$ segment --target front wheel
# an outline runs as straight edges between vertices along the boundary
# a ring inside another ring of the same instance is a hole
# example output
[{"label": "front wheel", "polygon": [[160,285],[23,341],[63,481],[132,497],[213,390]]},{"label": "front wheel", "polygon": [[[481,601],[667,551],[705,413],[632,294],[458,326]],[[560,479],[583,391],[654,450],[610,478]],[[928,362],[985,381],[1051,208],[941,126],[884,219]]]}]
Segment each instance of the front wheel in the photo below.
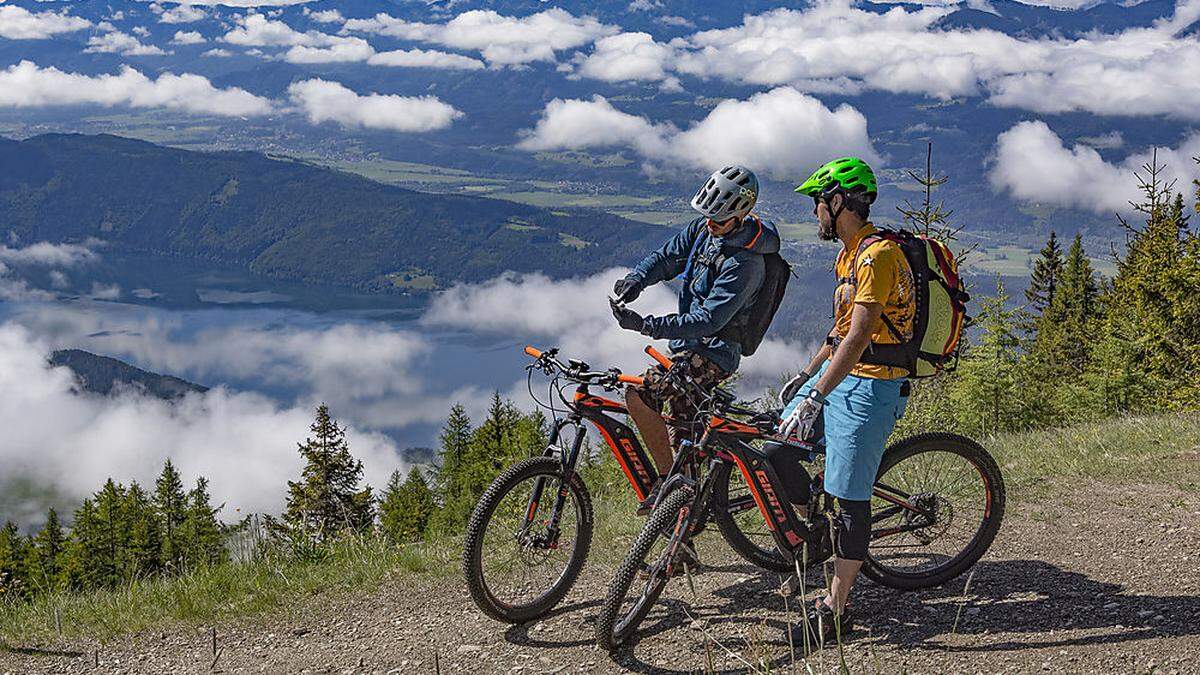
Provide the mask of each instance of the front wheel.
[{"label": "front wheel", "polygon": [[884,585],[906,591],[937,586],[961,574],[977,562],[988,550],[1000,528],[1005,508],[1005,487],[998,465],[988,452],[977,443],[963,436],[945,433],[927,433],[904,439],[887,450],[882,460],[872,500],[872,538],[863,569],[865,575]]},{"label": "front wheel", "polygon": [[682,486],[667,494],[658,503],[625,559],[618,568],[595,624],[598,644],[607,651],[614,651],[630,637],[653,607],[675,570],[678,545],[683,543],[680,528],[685,528],[694,494],[691,488]]},{"label": "front wheel", "polygon": [[[585,485],[576,473],[565,481],[560,461],[551,457],[534,457],[513,465],[494,480],[481,497],[468,524],[463,553],[463,570],[471,596],[482,611],[492,618],[509,623],[520,623],[535,619],[550,611],[568,592],[582,569],[589,551],[593,530],[592,502]],[[551,515],[558,494],[565,484],[567,494],[555,525]]]}]

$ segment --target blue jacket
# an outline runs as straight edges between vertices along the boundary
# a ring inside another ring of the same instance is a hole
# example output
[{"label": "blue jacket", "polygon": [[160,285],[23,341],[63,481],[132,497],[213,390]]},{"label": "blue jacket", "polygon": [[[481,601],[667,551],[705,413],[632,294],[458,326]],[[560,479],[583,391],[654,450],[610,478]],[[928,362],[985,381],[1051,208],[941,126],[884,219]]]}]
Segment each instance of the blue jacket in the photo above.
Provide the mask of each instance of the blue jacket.
[{"label": "blue jacket", "polygon": [[684,275],[694,245],[698,245],[696,257],[712,260],[724,249],[725,258],[719,269],[710,270],[710,266],[697,260],[690,274],[691,282],[680,291],[678,313],[659,317],[646,316],[643,332],[654,339],[670,339],[671,352],[691,350],[701,353],[729,373],[736,371],[741,359],[741,345],[716,337],[719,331],[742,312],[748,312],[755,302],[764,277],[763,255],[779,251],[780,238],[773,224],[750,215],[740,228],[723,237],[712,237],[707,231],[705,217],[698,218],[639,263],[629,277],[637,282],[640,289]]}]

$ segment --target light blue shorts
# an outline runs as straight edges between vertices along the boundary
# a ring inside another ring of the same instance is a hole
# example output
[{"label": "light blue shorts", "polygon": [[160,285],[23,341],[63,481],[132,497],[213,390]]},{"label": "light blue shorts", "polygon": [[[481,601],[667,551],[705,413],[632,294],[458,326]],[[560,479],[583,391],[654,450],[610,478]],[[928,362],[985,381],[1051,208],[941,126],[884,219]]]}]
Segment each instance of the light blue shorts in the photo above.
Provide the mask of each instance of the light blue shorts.
[{"label": "light blue shorts", "polygon": [[[848,375],[829,395],[823,412],[827,453],[823,487],[827,493],[847,500],[869,500],[887,441],[896,423],[903,415],[907,400],[900,392],[905,378],[886,380]],[[801,389],[784,410],[783,417],[787,416],[818,381],[829,365],[827,361]]]}]

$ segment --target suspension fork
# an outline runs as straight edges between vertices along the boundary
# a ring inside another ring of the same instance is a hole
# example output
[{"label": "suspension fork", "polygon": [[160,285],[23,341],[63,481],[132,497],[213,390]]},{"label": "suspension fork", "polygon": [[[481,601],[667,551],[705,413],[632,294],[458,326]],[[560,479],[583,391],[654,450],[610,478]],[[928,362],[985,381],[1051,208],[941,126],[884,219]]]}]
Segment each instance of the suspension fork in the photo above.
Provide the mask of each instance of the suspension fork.
[{"label": "suspension fork", "polygon": [[[553,495],[554,499],[547,525],[547,543],[552,547],[556,545],[564,505],[569,493],[569,484],[574,475],[585,434],[581,426],[581,417],[573,414],[555,427],[544,452],[544,456],[552,456],[557,452],[560,456],[562,476],[557,492]],[[548,478],[540,475],[535,481],[526,509],[522,530],[527,530],[532,523],[544,494]],[[559,444],[562,429],[568,426],[575,426],[576,432],[570,450],[566,452]]]}]

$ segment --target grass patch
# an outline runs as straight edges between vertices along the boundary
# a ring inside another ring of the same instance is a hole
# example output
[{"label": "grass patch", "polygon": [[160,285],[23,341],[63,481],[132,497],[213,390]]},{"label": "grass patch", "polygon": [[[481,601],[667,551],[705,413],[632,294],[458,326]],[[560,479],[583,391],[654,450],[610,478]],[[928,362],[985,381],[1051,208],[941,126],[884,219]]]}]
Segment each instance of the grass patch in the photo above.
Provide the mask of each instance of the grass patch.
[{"label": "grass patch", "polygon": [[1080,424],[1064,428],[999,435],[980,441],[996,457],[1008,486],[1029,487],[1043,485],[1048,478],[1078,478],[1113,481],[1165,483],[1190,491],[1200,491],[1200,461],[1190,458],[1189,452],[1200,450],[1200,411],[1141,417],[1128,417]]},{"label": "grass patch", "polygon": [[27,603],[0,602],[0,651],[7,644],[41,644],[57,637],[54,614],[57,607],[64,637],[87,637],[105,640],[128,633],[171,624],[201,624],[228,618],[252,616],[290,606],[311,596],[373,590],[392,573],[440,577],[456,573],[460,541],[454,538],[397,547],[374,537],[340,542],[330,548],[327,556],[320,560],[301,561],[281,554],[269,554],[252,562],[222,565],[198,569],[176,578],[159,578],[136,582],[118,590],[47,594]]}]

